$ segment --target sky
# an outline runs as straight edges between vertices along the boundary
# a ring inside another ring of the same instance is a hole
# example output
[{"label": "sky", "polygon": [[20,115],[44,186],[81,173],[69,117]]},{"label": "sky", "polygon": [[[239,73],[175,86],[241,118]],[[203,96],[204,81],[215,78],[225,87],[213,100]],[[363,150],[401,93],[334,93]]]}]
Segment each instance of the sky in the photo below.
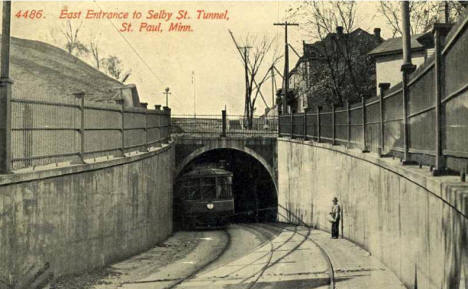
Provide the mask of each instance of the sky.
[{"label": "sky", "polygon": [[[142,102],[148,102],[151,107],[156,104],[166,104],[163,92],[166,87],[170,88],[169,104],[173,114],[218,114],[226,107],[229,115],[239,115],[243,113],[244,106],[245,82],[244,68],[239,54],[234,45],[228,30],[233,32],[239,43],[248,36],[255,38],[275,38],[274,47],[283,54],[284,47],[284,29],[272,24],[286,20],[288,9],[296,6],[299,2],[289,1],[251,1],[169,2],[162,1],[152,2],[101,1],[63,2],[16,2],[12,2],[12,17],[11,32],[12,36],[43,41],[59,46],[64,44],[62,32],[68,20],[75,27],[81,26],[78,37],[86,45],[92,38],[98,42],[101,56],[115,55],[121,58],[125,71],[131,70],[131,77],[125,82],[136,84]],[[359,2],[357,16],[358,26],[372,33],[374,27],[381,27],[383,37],[389,37],[390,32],[382,18],[376,15],[378,2]],[[86,13],[89,9],[110,12],[129,12],[129,19],[85,19]],[[298,52],[302,52],[302,41],[313,42],[300,27],[289,29],[290,43]],[[213,13],[228,13],[224,19],[196,19],[198,14],[197,10]],[[261,90],[269,107],[272,103],[271,82],[267,81]],[[180,23],[184,25],[190,25],[191,31],[179,32],[169,32],[170,23]],[[157,26],[161,22],[162,32],[138,31],[143,22]],[[60,15],[64,9],[73,14],[66,14],[74,17],[81,11],[80,19],[61,19]],[[160,11],[173,14],[170,20],[165,19],[144,19],[150,16],[166,16]],[[258,98],[256,114],[263,114],[266,105]],[[41,18],[31,17],[32,10],[43,10]],[[131,31],[118,32],[123,28],[123,23],[132,23]],[[290,52],[290,68],[297,60],[297,56]],[[270,59],[266,58],[265,67],[260,70],[259,75],[265,74]],[[141,19],[132,19],[134,11],[142,13]],[[181,9],[188,13],[180,12],[185,19],[175,19]],[[284,63],[280,61],[277,66],[282,72]],[[87,63],[92,63],[90,58],[86,58]],[[277,86],[282,86],[278,77]],[[24,17],[25,11],[29,11],[28,16]]]}]

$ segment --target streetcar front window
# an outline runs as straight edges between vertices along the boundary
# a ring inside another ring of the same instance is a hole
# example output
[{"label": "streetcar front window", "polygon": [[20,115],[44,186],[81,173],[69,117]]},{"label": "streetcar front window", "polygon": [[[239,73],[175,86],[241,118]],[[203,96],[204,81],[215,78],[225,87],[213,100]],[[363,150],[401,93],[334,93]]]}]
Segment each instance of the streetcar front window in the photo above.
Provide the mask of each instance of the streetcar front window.
[{"label": "streetcar front window", "polygon": [[185,199],[190,200],[200,200],[201,198],[201,194],[198,179],[194,179],[196,180],[190,180],[183,182],[182,187],[182,191],[185,197]]},{"label": "streetcar front window", "polygon": [[231,198],[231,189],[230,182],[228,177],[220,177],[218,178],[217,179],[217,198],[220,199],[227,199]]},{"label": "streetcar front window", "polygon": [[216,179],[211,177],[212,178],[204,178],[200,179],[200,189],[203,201],[204,200],[209,200],[216,199]]}]

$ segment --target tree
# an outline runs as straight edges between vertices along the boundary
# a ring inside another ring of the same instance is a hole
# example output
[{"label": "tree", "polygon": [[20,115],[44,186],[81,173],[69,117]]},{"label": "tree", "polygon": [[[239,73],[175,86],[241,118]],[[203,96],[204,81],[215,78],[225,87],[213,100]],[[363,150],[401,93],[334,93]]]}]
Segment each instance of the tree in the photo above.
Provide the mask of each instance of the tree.
[{"label": "tree", "polygon": [[305,91],[310,101],[318,105],[325,104],[335,104],[342,105],[345,101],[352,102],[371,96],[375,93],[375,65],[366,54],[377,46],[382,40],[356,27],[356,17],[357,7],[355,2],[344,2],[338,1],[330,3],[314,1],[307,1],[300,4],[294,9],[290,9],[290,16],[297,22],[301,22],[300,27],[305,32],[313,39],[318,39],[316,43],[304,45],[305,54],[302,61],[306,62],[306,69],[300,70],[308,80]]},{"label": "tree", "polygon": [[122,63],[120,59],[116,56],[110,55],[109,57],[102,59],[102,64],[107,73],[111,76],[118,80],[119,80],[122,72]]},{"label": "tree", "polygon": [[[455,22],[463,12],[463,6],[457,1],[409,1],[410,13],[410,24],[411,34],[417,34],[429,31],[435,22]],[[385,18],[387,23],[392,28],[392,37],[396,37],[402,35],[400,2],[382,1],[379,4],[379,13]]]},{"label": "tree", "polygon": [[96,39],[90,41],[90,50],[96,67],[99,71],[101,62],[102,61],[99,55],[99,48],[97,40]]},{"label": "tree", "polygon": [[78,56],[82,56],[88,54],[89,52],[88,48],[78,39],[78,37],[82,24],[81,22],[78,26],[79,27],[73,27],[72,23],[68,20],[65,25],[65,26],[61,31],[66,40],[65,47],[68,52],[73,55]]},{"label": "tree", "polygon": [[[243,41],[241,47],[236,47],[238,48],[242,55],[242,62],[247,68],[247,72],[245,76],[246,80],[245,117],[246,115],[246,127],[251,129],[253,125],[253,119],[256,108],[256,102],[259,96],[261,96],[261,87],[270,77],[270,70],[281,58],[278,54],[278,49],[272,49],[275,38],[269,39],[266,37],[260,38],[247,35]],[[265,74],[259,81],[258,77],[259,71],[267,69]],[[271,57],[271,61],[267,63],[265,59]],[[243,50],[242,47],[250,47]]]},{"label": "tree", "polygon": [[111,55],[107,57],[102,59],[101,62],[102,66],[109,75],[119,81],[124,82],[129,78],[131,74],[131,70],[126,71],[128,72],[123,73],[123,66],[122,62],[117,56]]}]

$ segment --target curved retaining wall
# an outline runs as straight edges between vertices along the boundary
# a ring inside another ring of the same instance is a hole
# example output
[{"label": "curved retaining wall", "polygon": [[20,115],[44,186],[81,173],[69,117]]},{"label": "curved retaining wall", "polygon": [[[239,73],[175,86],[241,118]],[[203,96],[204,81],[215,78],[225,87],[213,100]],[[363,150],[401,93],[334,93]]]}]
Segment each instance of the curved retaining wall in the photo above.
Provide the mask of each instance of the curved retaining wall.
[{"label": "curved retaining wall", "polygon": [[343,236],[355,242],[377,257],[397,275],[408,288],[452,289],[468,287],[468,242],[468,184],[459,182],[459,177],[432,177],[427,167],[421,169],[416,166],[400,166],[399,160],[395,160],[327,144],[278,139],[278,173],[279,191],[278,199],[280,210],[280,220],[288,222],[300,222],[299,219],[319,229],[330,231],[330,224],[327,220],[331,206],[331,200],[335,196],[339,199],[343,212]]},{"label": "curved retaining wall", "polygon": [[38,278],[45,269],[56,276],[81,272],[105,265],[130,256],[145,250],[168,237],[172,232],[172,186],[175,161],[174,152],[174,145],[171,143],[151,152],[92,164],[80,165],[35,172],[0,176],[0,288],[6,284],[16,284],[16,289],[27,279]]}]

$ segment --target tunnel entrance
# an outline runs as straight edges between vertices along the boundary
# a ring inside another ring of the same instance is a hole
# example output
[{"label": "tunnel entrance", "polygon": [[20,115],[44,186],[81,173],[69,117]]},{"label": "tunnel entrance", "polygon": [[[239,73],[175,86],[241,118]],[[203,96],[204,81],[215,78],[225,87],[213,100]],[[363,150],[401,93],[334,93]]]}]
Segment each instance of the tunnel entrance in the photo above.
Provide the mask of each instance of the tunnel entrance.
[{"label": "tunnel entrance", "polygon": [[[194,159],[184,167],[177,177],[174,186],[174,192],[178,191],[177,186],[179,186],[180,177],[194,170],[194,168],[211,164],[222,164],[224,168],[232,173],[232,193],[234,200],[234,214],[229,221],[234,223],[239,222],[272,222],[276,221],[277,213],[277,194],[273,179],[264,166],[256,159],[252,156],[239,150],[222,148],[211,150],[203,153]],[[175,227],[180,229],[182,226],[182,219],[183,210],[180,206],[180,196],[174,195],[174,219]]]}]

